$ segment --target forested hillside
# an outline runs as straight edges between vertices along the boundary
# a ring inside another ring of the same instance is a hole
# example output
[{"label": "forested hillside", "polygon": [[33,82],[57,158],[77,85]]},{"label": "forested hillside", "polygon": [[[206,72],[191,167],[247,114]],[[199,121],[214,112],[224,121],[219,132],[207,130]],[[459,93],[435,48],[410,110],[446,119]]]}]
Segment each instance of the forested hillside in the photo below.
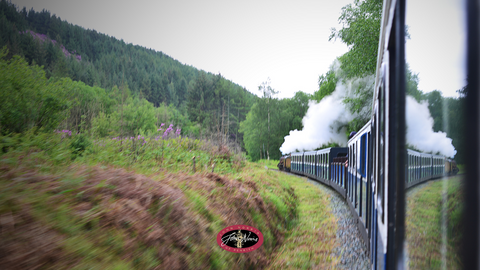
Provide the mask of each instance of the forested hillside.
[{"label": "forested hillside", "polygon": [[[77,92],[95,99],[100,99],[99,108],[91,109],[91,101],[76,98],[87,107],[74,111],[70,110],[71,121],[65,123],[64,128],[79,131],[82,116],[89,127],[95,116],[100,121],[113,117],[118,113],[119,120],[123,120],[123,108],[112,109],[111,103],[104,104],[106,95],[125,107],[128,99],[145,99],[158,108],[165,108],[156,112],[158,120],[163,114],[163,121],[172,120],[176,126],[183,126],[185,133],[200,136],[219,134],[239,143],[243,142],[242,135],[238,133],[239,123],[244,120],[256,97],[242,87],[218,75],[205,72],[184,64],[163,53],[130,44],[109,36],[71,24],[45,10],[38,12],[33,10],[19,9],[12,4],[2,0],[0,4],[0,47],[7,46],[8,52],[4,59],[10,59],[15,55],[21,56],[31,65],[43,66],[46,80],[69,77],[74,82],[84,82],[81,87],[85,89],[96,89],[88,95],[84,90]],[[166,111],[173,116],[167,117]]]}]

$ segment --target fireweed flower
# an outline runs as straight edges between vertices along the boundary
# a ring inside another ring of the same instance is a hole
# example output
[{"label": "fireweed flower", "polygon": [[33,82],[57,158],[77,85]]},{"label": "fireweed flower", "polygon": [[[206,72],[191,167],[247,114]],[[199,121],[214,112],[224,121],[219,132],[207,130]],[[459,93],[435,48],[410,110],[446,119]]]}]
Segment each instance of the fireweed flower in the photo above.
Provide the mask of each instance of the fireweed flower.
[{"label": "fireweed flower", "polygon": [[56,133],[62,134],[62,138],[65,138],[68,134],[68,136],[72,136],[72,132],[69,130],[63,130],[61,131],[55,130],[55,134]]},{"label": "fireweed flower", "polygon": [[173,131],[173,130],[170,126],[164,133],[163,138],[166,138],[171,131]]}]

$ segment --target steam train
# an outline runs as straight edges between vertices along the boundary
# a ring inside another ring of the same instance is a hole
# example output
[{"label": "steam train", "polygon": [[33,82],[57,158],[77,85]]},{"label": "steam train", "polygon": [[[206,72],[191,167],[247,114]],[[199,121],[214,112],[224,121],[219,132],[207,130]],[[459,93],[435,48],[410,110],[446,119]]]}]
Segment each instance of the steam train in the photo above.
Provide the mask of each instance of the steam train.
[{"label": "steam train", "polygon": [[456,164],[442,156],[420,153],[406,148],[405,97],[406,90],[405,67],[405,0],[384,0],[376,72],[371,119],[360,131],[350,138],[346,148],[333,148],[297,153],[282,157],[278,165],[279,169],[307,176],[334,188],[348,203],[364,240],[367,245],[373,269],[406,269],[404,258],[405,210],[405,189],[445,174],[458,172]]},{"label": "steam train", "polygon": [[[373,182],[373,145],[371,128],[372,124],[370,120],[363,128],[348,141],[348,147],[333,147],[316,151],[298,152],[281,157],[277,167],[282,170],[309,177],[333,188],[347,201],[363,239],[369,249],[372,261],[375,256],[376,247],[374,240],[377,236],[376,232],[377,216],[378,210],[374,200],[375,196],[375,186],[386,186],[381,182]],[[405,179],[405,188],[409,188],[427,181],[447,175],[456,175],[459,170],[455,162],[443,156],[418,152],[407,148],[407,157]],[[381,193],[379,206],[385,209],[385,196]]]}]

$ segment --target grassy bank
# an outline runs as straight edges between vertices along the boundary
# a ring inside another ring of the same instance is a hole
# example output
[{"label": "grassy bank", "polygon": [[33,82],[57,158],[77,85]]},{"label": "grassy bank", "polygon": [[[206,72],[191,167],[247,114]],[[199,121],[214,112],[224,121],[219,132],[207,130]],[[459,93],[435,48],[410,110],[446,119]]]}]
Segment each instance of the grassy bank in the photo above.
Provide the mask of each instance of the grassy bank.
[{"label": "grassy bank", "polygon": [[334,269],[340,259],[331,256],[332,251],[338,244],[336,240],[336,233],[337,227],[334,215],[330,212],[329,205],[330,196],[320,190],[312,184],[307,182],[304,177],[290,176],[281,172],[274,172],[279,175],[279,179],[284,181],[293,188],[298,199],[298,215],[294,228],[286,234],[285,240],[283,245],[276,254],[274,260],[270,266],[270,269]]},{"label": "grassy bank", "polygon": [[[335,244],[336,223],[328,208],[328,197],[303,179],[265,168],[276,167],[277,161],[246,162],[243,157],[233,154],[229,149],[212,145],[208,142],[183,138],[159,139],[153,138],[93,139],[86,136],[61,133],[50,134],[29,132],[24,134],[0,137],[0,227],[3,239],[0,243],[0,268],[7,269],[43,268],[50,269],[289,269],[318,267],[333,269],[338,259],[329,256]],[[230,253],[220,248],[215,241],[218,232],[227,226],[236,224],[250,225],[260,230],[264,236],[264,243],[258,250],[245,254]],[[196,160],[196,173],[193,173],[193,155]],[[215,173],[210,172],[215,162]]]},{"label": "grassy bank", "polygon": [[264,166],[265,166],[270,169],[278,169],[277,164],[278,166],[279,160],[270,160],[262,159],[256,162]]},{"label": "grassy bank", "polygon": [[[220,148],[203,141],[175,138],[164,140],[149,138],[110,139],[96,140],[78,135],[29,133],[0,138],[0,223],[3,239],[0,243],[0,268],[7,269],[43,268],[68,269],[242,269],[267,267],[283,243],[285,236],[293,227],[297,211],[298,199],[289,183],[280,179],[276,172],[266,170],[261,165],[248,163],[225,148]],[[264,244],[256,251],[243,254],[230,253],[221,249],[215,241],[218,232],[227,225],[246,224],[257,228],[264,234]],[[192,172],[192,156],[196,156],[196,173]],[[212,162],[219,174],[210,172]]]},{"label": "grassy bank", "polygon": [[452,178],[431,182],[412,190],[407,193],[407,202],[406,235],[409,258],[409,265],[410,269],[442,269],[443,264],[449,269],[461,269],[461,264],[459,255],[462,233],[461,216],[463,199],[462,188],[462,176],[457,176]]}]

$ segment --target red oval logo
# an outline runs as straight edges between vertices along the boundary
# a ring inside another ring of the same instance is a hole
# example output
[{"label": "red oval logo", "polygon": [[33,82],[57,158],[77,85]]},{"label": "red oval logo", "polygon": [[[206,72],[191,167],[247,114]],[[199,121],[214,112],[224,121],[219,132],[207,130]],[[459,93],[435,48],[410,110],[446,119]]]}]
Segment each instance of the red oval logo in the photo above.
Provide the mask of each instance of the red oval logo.
[{"label": "red oval logo", "polygon": [[245,253],[250,252],[257,249],[262,245],[264,240],[263,235],[259,230],[253,227],[244,225],[232,225],[234,226],[229,226],[220,231],[217,236],[217,242],[220,247],[225,250],[230,252],[239,253]]}]

